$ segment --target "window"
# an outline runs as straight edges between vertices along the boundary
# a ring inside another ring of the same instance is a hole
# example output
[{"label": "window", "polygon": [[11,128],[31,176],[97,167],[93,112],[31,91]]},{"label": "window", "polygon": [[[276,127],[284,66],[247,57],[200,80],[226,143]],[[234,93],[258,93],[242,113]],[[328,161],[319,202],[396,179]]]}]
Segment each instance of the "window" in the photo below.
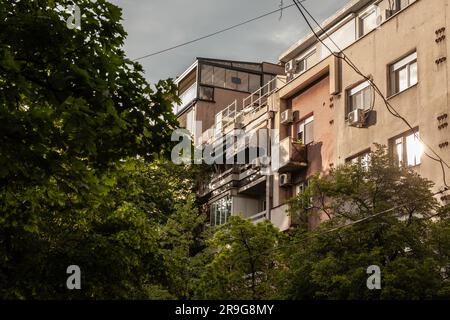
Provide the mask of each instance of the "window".
[{"label": "window", "polygon": [[296,60],[296,61],[298,64],[297,74],[298,73],[302,73],[306,71],[313,66],[316,61],[316,49],[314,49],[302,57]]},{"label": "window", "polygon": [[349,90],[348,91],[348,113],[349,113],[357,109],[367,110],[370,109],[373,103],[373,90],[371,86],[369,80],[362,83]]},{"label": "window", "polygon": [[419,131],[410,132],[412,131],[390,140],[391,151],[393,155],[393,159],[396,165],[406,167],[419,165],[421,163],[421,159],[423,152],[423,146],[419,139]]},{"label": "window", "polygon": [[371,156],[370,149],[369,149],[347,159],[346,162],[352,164],[360,164],[363,169],[368,170],[368,168],[370,164]]},{"label": "window", "polygon": [[186,128],[192,135],[195,133],[195,113],[194,109],[192,109],[187,113]]},{"label": "window", "polygon": [[312,143],[313,141],[313,130],[314,116],[311,116],[301,121],[298,125],[298,130],[297,139],[306,145]]},{"label": "window", "polygon": [[199,91],[199,99],[209,101],[214,101],[214,87],[202,86],[200,86]]},{"label": "window", "polygon": [[249,74],[249,92],[253,93],[261,87],[261,76],[253,74]]},{"label": "window", "polygon": [[211,86],[246,92],[253,92],[261,87],[261,75],[238,71],[221,67],[206,65],[201,65],[201,85]]},{"label": "window", "polygon": [[386,13],[386,17],[387,19],[391,17],[393,15],[406,7],[416,1],[417,0],[393,0],[391,1],[390,2],[390,6]]},{"label": "window", "polygon": [[401,92],[418,83],[418,73],[417,56],[417,52],[414,52],[406,57],[391,65],[389,69],[390,69],[390,75],[391,95]]},{"label": "window", "polygon": [[[309,180],[307,180],[295,186],[295,196],[297,196],[304,193],[308,187],[309,185]],[[312,208],[313,204],[313,197],[309,197],[303,205],[304,208],[308,209]]]},{"label": "window", "polygon": [[231,215],[231,204],[232,200],[230,196],[227,196],[211,204],[210,211],[210,222],[211,226],[217,226],[226,223]]},{"label": "window", "polygon": [[359,17],[359,36],[361,37],[368,33],[372,30],[376,28],[378,25],[378,18],[379,16],[377,7],[373,7]]}]

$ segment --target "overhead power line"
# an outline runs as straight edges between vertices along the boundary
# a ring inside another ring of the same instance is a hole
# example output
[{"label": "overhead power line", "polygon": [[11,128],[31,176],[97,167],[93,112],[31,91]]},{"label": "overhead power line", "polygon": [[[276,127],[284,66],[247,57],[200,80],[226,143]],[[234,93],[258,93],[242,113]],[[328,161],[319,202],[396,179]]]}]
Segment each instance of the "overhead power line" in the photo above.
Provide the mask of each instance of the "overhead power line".
[{"label": "overhead power line", "polygon": [[[291,247],[291,246],[300,244],[306,241],[321,237],[321,236],[336,232],[346,228],[366,222],[378,217],[385,215],[394,211],[413,204],[427,199],[427,197],[422,197],[390,208],[367,216],[360,219],[351,221],[323,231],[314,233],[310,235],[294,240],[287,244],[277,246],[277,247],[267,249],[252,256],[252,258],[256,258],[263,255],[267,255],[273,252]],[[439,213],[422,218],[422,220],[427,220],[435,218],[444,212]],[[433,197],[437,195],[442,194],[446,191],[441,190],[432,194]]]},{"label": "overhead power line", "polygon": [[[271,11],[259,16],[234,25],[206,35],[197,38],[168,48],[151,53],[145,55],[137,58],[133,59],[133,61],[137,61],[164,53],[184,46],[206,39],[222,33],[226,32],[244,25],[266,17],[273,14],[284,11],[283,10],[294,6],[296,4],[289,4],[291,5],[282,6],[278,9]],[[302,0],[301,2],[307,1],[306,0]]]},{"label": "overhead power line", "polygon": [[[362,73],[362,72],[356,65],[343,51],[323,28],[320,24],[305,7],[299,0],[293,0],[294,3],[305,21],[318,41],[334,56],[342,60],[354,70],[359,75],[364,78],[381,98],[383,101],[388,111],[394,116],[400,119],[412,130],[414,130],[413,126],[409,122],[409,121],[396,110],[384,95],[380,88],[375,83],[371,78]],[[446,181],[446,175],[445,166],[450,169],[450,165],[444,161],[435,150],[416,134],[415,137],[425,145],[435,156],[434,157],[425,152],[424,153],[427,157],[439,163],[442,169],[443,181],[446,188],[450,188]],[[338,49],[339,53],[334,52],[321,38],[316,31],[316,30],[311,24],[304,12],[313,20],[323,34],[331,41],[334,46]]]}]

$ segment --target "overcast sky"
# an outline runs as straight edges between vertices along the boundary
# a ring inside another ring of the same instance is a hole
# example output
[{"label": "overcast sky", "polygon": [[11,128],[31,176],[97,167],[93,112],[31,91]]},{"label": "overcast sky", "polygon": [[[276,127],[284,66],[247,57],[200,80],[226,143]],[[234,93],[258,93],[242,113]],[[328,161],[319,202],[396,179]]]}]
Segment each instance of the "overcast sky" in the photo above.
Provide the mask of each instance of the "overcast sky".
[{"label": "overcast sky", "polygon": [[[278,8],[281,0],[109,0],[123,9],[123,23],[128,35],[125,45],[125,50],[130,58],[135,58],[179,44],[219,30],[264,14]],[[155,56],[140,61],[144,68],[148,80],[153,83],[161,79],[174,78],[181,73],[194,61],[195,57],[202,57],[260,62],[265,61],[277,63],[281,53],[310,31],[295,6],[284,10],[282,17],[277,13],[216,36]],[[349,0],[308,0],[303,3],[320,22],[331,15],[343,6]],[[283,0],[284,6],[292,4],[292,0]]]}]

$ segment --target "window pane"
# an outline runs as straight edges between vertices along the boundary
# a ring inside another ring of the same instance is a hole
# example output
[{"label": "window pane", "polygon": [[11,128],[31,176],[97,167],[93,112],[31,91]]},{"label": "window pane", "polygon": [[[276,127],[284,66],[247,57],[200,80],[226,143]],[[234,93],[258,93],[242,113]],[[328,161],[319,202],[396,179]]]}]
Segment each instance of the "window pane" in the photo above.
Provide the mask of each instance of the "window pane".
[{"label": "window pane", "polygon": [[306,124],[305,123],[304,143],[307,144],[312,143],[313,141],[313,126],[314,122],[313,121]]},{"label": "window pane", "polygon": [[414,134],[412,134],[406,137],[407,159],[407,165],[409,166],[413,166],[416,164],[415,160],[416,148],[416,144]]},{"label": "window pane", "polygon": [[407,153],[408,158],[407,161],[407,165],[409,166],[413,166],[417,165],[421,163],[421,159],[423,152],[423,146],[419,139],[419,134],[418,132],[415,134],[411,134],[406,137]]},{"label": "window pane", "polygon": [[406,66],[398,71],[398,92],[400,92],[408,88],[408,74]]},{"label": "window pane", "polygon": [[213,83],[213,67],[208,65],[202,65],[201,72],[201,76],[202,84],[207,84],[212,85]]},{"label": "window pane", "polygon": [[261,84],[261,77],[258,75],[250,74],[249,77],[249,89],[252,93],[260,88]]},{"label": "window pane", "polygon": [[401,166],[403,162],[403,138],[399,138],[395,140],[395,144],[394,149],[395,156],[397,163],[398,166]]},{"label": "window pane", "polygon": [[418,81],[417,68],[417,61],[410,65],[410,86],[416,85]]},{"label": "window pane", "polygon": [[370,108],[372,104],[372,92],[371,87],[369,87],[363,90],[363,109],[367,109],[366,110]]},{"label": "window pane", "polygon": [[213,81],[213,85],[220,87],[224,87],[225,85],[225,69],[218,67],[214,67],[214,74]]},{"label": "window pane", "polygon": [[192,110],[188,112],[187,116],[187,120],[186,129],[192,134],[194,134],[195,119],[194,116],[194,110]]},{"label": "window pane", "polygon": [[200,89],[199,95],[199,99],[211,101],[215,100],[214,99],[214,89],[213,87],[209,87],[201,86]]},{"label": "window pane", "polygon": [[361,19],[361,29],[362,29],[360,34],[361,36],[366,34],[377,27],[377,15],[375,10],[369,14]]},{"label": "window pane", "polygon": [[225,87],[229,89],[236,90],[237,88],[237,82],[241,82],[236,79],[238,79],[237,75],[237,71],[231,70],[226,70],[226,80]]},{"label": "window pane", "polygon": [[249,90],[249,74],[244,72],[238,72],[237,75],[241,82],[239,83],[241,84],[237,84],[237,90],[241,91],[245,91],[248,92]]}]

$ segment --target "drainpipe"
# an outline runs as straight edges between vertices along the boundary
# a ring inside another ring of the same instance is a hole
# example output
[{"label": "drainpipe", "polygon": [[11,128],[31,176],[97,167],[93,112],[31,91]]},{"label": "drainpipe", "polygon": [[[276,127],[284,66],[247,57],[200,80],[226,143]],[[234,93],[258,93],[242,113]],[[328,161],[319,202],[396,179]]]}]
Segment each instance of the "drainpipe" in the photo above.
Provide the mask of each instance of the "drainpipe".
[{"label": "drainpipe", "polygon": [[[271,174],[266,176],[266,218],[270,221],[272,221],[271,216],[271,210],[272,204],[270,200],[271,199],[270,194],[271,196],[271,182],[273,178]],[[269,115],[268,119],[268,140],[267,155],[270,159],[271,158],[271,154],[272,140],[273,139],[272,134],[273,119]],[[268,98],[268,108],[269,110],[269,103],[270,103],[269,99],[271,99],[271,95]],[[268,110],[269,114],[273,115],[272,111]],[[270,166],[272,165],[270,162]],[[268,169],[271,170],[271,168]]]}]

